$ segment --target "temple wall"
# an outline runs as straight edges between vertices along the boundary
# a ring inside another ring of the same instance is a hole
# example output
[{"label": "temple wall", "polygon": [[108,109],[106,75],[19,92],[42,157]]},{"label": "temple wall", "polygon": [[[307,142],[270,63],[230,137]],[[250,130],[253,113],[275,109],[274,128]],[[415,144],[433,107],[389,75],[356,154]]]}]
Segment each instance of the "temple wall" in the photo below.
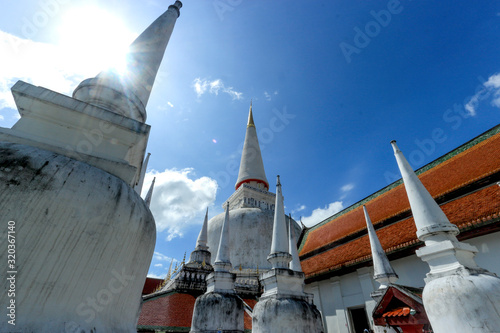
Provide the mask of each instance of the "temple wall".
[{"label": "temple wall", "polygon": [[[369,318],[375,305],[368,292],[370,285],[367,280],[367,273],[373,290],[378,289],[378,283],[371,278],[373,274],[373,267],[359,269],[355,272],[306,285],[305,291],[314,295],[314,303],[321,312],[326,333],[349,333],[354,332],[349,309],[364,307]],[[479,251],[475,258],[478,265],[500,276],[500,261],[498,257],[500,250],[500,231],[490,234],[463,241],[477,247]],[[397,284],[423,288],[425,275],[429,271],[429,267],[415,255],[407,256],[390,262],[399,277]]]}]

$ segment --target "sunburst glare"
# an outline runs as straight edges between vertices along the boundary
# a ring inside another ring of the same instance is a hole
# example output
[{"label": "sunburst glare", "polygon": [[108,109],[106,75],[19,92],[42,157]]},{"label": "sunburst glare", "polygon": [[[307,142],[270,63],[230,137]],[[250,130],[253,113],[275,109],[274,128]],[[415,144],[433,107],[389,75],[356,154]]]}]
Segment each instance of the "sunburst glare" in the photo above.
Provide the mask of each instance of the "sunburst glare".
[{"label": "sunburst glare", "polygon": [[69,10],[65,13],[59,30],[60,38],[60,46],[74,57],[81,67],[82,71],[89,75],[93,75],[105,69],[111,68],[122,75],[126,68],[126,54],[129,46],[136,36],[128,30],[124,23],[112,14],[98,7],[81,7]]}]

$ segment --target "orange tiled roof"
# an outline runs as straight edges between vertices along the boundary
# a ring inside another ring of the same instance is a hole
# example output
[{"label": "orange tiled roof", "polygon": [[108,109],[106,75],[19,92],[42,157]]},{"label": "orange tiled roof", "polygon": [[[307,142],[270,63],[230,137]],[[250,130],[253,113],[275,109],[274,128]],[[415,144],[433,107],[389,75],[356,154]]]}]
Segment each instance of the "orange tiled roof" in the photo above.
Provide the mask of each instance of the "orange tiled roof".
[{"label": "orange tiled roof", "polygon": [[408,316],[410,313],[411,309],[408,307],[400,307],[402,308],[398,308],[391,311],[389,311],[383,314],[382,317],[401,317]]},{"label": "orange tiled roof", "polygon": [[[300,252],[302,267],[307,277],[313,276],[372,259],[371,255],[362,205],[366,206],[374,225],[379,225],[377,233],[383,247],[388,252],[397,251],[402,248],[419,245],[404,186],[400,180],[339,213],[307,231],[301,245]],[[500,172],[500,125],[479,137],[447,154],[417,171],[421,180],[434,198],[443,197],[453,191],[461,189],[479,180]],[[458,225],[461,230],[467,230],[497,219],[500,212],[500,191],[499,186],[494,185],[457,199],[445,203],[441,207],[452,223]]]}]

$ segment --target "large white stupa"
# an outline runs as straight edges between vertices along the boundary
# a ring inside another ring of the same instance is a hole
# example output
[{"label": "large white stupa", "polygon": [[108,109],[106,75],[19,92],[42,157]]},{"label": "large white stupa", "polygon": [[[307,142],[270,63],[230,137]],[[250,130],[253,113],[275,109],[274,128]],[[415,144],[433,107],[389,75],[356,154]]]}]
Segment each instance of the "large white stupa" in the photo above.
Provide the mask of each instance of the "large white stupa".
[{"label": "large white stupa", "polygon": [[[274,220],[275,200],[275,194],[269,191],[269,184],[266,177],[252,112],[252,105],[250,105],[248,121],[238,177],[235,188],[235,192],[228,198],[230,209],[229,213],[232,232],[230,236],[231,260],[233,267],[233,272],[237,274],[236,288],[241,292],[245,290],[257,292],[258,274],[270,270],[272,266],[267,260],[271,247]],[[208,245],[212,255],[212,260],[217,257],[217,250],[222,227],[225,215],[221,213],[208,221]],[[296,222],[292,221],[297,236],[302,230]],[[285,217],[288,225],[289,217]]]},{"label": "large white stupa", "polygon": [[[20,81],[11,88],[21,119],[11,128],[0,128],[0,209],[3,221],[8,222],[15,241],[15,259],[10,262],[11,299],[0,297],[0,306],[5,309],[10,306],[8,323],[5,316],[0,322],[0,332],[58,332],[62,333],[135,332],[141,304],[141,294],[154,249],[156,236],[155,222],[147,204],[134,189],[141,181],[141,173],[150,127],[145,123],[146,107],[155,77],[182,5],[178,0],[143,32],[130,47],[126,75],[108,69],[81,83],[71,97]],[[7,264],[7,251],[1,251],[0,260]],[[6,232],[0,234],[0,243],[7,244]],[[1,288],[6,291],[7,280],[2,278]]]}]

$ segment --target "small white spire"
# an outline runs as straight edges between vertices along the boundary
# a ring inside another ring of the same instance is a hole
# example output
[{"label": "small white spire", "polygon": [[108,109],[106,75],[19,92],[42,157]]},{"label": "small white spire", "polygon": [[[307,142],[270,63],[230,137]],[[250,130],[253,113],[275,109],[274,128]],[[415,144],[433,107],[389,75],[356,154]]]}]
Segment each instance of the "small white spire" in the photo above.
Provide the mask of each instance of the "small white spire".
[{"label": "small white spire", "polygon": [[139,179],[136,186],[134,188],[139,195],[141,194],[146,173],[149,160],[151,153],[147,153],[147,155],[144,161],[143,161],[140,174]]},{"label": "small white spire", "polygon": [[150,187],[145,198],[145,202],[147,206],[148,207],[149,207],[151,202],[154,186],[156,177],[154,177]]},{"label": "small white spire", "polygon": [[214,265],[214,270],[218,272],[228,272],[232,267],[230,260],[230,244],[229,221],[229,201],[226,204],[224,221],[222,227],[220,239],[217,256]]},{"label": "small white spire", "polygon": [[391,265],[383,249],[375,231],[372,223],[365,206],[363,206],[363,209],[367,226],[368,234],[370,242],[373,262],[374,268],[374,274],[373,279],[380,283],[379,289],[383,289],[387,288],[388,284],[393,283],[397,281],[398,277]]},{"label": "small white spire", "polygon": [[292,256],[292,260],[289,265],[289,268],[294,271],[302,272],[302,270],[299,257],[297,248],[297,244],[295,236],[295,230],[294,232],[293,221],[290,213],[289,218],[289,252],[290,252]]},{"label": "small white spire", "polygon": [[266,177],[260,148],[257,135],[256,129],[253,118],[252,105],[250,105],[248,120],[244,144],[241,159],[238,177],[235,187],[237,190],[243,183],[252,182],[256,182],[262,184],[267,191],[269,188],[269,183]]},{"label": "small white spire", "polygon": [[208,238],[207,239],[208,231],[207,233],[208,225],[208,208],[207,206],[206,214],[204,220],[203,225],[198,237],[195,250],[208,250],[207,242]]},{"label": "small white spire", "polygon": [[279,174],[277,177],[276,194],[275,209],[273,231],[271,250],[270,254],[267,259],[272,265],[272,268],[288,268],[288,264],[293,259],[289,252],[289,248],[288,235],[286,227],[286,223],[281,185]]},{"label": "small white spire", "polygon": [[436,234],[436,232],[447,233],[452,239],[456,240],[455,236],[459,233],[458,229],[455,225],[451,224],[446,216],[421,182],[396,144],[396,141],[391,141],[398,166],[401,173],[417,229],[417,237],[424,242],[428,237]]}]

